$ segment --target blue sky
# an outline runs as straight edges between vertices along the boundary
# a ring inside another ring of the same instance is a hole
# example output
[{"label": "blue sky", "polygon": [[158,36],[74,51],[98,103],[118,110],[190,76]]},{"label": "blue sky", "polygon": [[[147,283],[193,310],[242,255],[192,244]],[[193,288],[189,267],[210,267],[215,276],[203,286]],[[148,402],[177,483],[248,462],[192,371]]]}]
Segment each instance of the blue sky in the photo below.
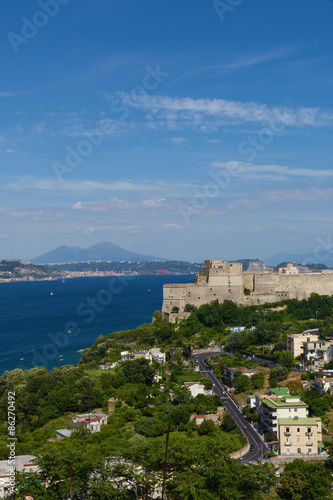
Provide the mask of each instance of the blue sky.
[{"label": "blue sky", "polygon": [[2,72],[0,78],[0,172],[1,190],[0,213],[0,258],[33,258],[62,244],[86,247],[100,241],[110,241],[131,250],[161,257],[197,261],[207,258],[263,258],[282,252],[314,254],[320,245],[332,248],[332,221],[333,35],[332,30],[333,0],[285,0],[168,1],[144,0],[46,0],[24,2],[13,0],[0,5],[0,24]]}]

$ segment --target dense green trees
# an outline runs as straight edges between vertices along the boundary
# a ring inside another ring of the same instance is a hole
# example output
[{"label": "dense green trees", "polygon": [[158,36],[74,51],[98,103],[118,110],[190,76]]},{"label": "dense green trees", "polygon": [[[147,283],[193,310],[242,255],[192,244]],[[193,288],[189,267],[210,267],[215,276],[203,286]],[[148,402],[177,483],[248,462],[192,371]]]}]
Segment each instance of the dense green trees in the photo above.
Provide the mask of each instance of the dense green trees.
[{"label": "dense green trees", "polygon": [[282,366],[283,366],[289,370],[290,371],[295,361],[293,357],[291,352],[287,350],[285,350],[280,353],[279,360]]},{"label": "dense green trees", "polygon": [[330,486],[332,481],[331,476],[331,471],[323,466],[321,463],[309,463],[300,459],[296,459],[292,462],[287,464],[281,479],[281,489],[282,497],[288,500],[317,500],[331,497],[331,493]]}]

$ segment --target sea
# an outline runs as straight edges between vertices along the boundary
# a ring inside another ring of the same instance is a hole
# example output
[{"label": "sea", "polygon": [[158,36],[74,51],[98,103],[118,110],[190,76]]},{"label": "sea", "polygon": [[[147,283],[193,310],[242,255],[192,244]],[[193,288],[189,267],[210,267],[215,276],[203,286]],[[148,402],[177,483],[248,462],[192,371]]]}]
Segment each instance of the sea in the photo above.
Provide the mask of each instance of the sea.
[{"label": "sea", "polygon": [[163,284],[172,283],[190,283],[195,275],[183,275],[88,277],[49,281],[21,282],[12,282],[0,283],[0,375],[15,368],[29,369],[35,366],[45,366],[48,370],[65,365],[78,363],[80,356],[79,350],[90,347],[100,335],[104,335],[117,331],[136,328],[142,324],[151,322],[154,311],[162,309]]}]

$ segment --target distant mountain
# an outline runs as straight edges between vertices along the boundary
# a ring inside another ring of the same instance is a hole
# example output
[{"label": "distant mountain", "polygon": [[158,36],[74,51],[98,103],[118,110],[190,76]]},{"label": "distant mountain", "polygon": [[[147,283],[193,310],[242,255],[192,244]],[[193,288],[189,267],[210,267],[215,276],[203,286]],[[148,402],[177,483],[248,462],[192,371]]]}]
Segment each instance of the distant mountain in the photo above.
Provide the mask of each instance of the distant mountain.
[{"label": "distant mountain", "polygon": [[324,249],[320,250],[317,250],[312,253],[304,254],[298,254],[280,253],[268,258],[263,259],[266,265],[272,266],[276,266],[283,262],[294,262],[302,264],[325,264],[328,268],[333,268],[333,249]]},{"label": "distant mountain", "polygon": [[148,255],[144,255],[134,252],[126,250],[110,242],[101,242],[84,249],[79,247],[70,247],[63,245],[38,257],[31,259],[30,262],[34,264],[50,264],[95,261],[133,261],[131,262],[147,261],[162,260]]}]

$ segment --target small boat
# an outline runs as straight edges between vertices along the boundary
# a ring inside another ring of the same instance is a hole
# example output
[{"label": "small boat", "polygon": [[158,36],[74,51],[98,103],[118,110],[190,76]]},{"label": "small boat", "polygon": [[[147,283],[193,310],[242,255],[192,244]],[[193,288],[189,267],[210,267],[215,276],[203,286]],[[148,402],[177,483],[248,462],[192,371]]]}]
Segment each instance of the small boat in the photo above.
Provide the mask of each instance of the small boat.
[{"label": "small boat", "polygon": [[24,360],[24,358],[20,358],[20,360]]},{"label": "small boat", "polygon": [[53,296],[53,292],[51,292],[50,295]]}]

